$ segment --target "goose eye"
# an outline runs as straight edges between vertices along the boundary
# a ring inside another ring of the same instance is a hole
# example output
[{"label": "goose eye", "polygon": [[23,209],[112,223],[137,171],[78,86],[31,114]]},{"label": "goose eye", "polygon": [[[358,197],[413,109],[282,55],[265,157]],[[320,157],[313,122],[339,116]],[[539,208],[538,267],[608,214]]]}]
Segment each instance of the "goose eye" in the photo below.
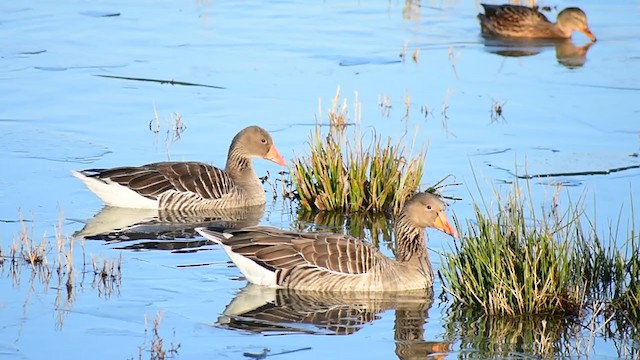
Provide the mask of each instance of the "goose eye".
[{"label": "goose eye", "polygon": [[432,205],[428,204],[427,207],[428,210],[431,210],[432,209]]},{"label": "goose eye", "polygon": [[262,144],[266,144],[267,142],[268,141],[264,138],[262,138],[261,141]]}]

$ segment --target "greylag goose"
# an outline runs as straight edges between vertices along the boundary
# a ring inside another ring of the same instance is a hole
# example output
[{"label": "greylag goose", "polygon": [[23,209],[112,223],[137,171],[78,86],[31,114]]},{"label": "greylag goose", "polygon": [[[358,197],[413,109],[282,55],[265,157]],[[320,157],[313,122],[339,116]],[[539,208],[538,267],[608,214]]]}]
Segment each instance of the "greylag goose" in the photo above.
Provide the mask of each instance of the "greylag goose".
[{"label": "greylag goose", "polygon": [[512,38],[570,38],[574,31],[579,31],[583,33],[592,41],[596,41],[596,36],[591,32],[587,23],[587,18],[585,13],[581,9],[573,7],[567,8],[561,11],[557,17],[556,23],[550,22],[546,17],[536,9],[524,6],[512,5],[495,5],[481,4],[484,8],[485,14],[478,14],[478,18],[480,22],[482,35],[489,36]]},{"label": "greylag goose", "polygon": [[229,149],[225,170],[200,162],[159,162],[136,167],[119,167],[108,169],[93,169],[73,172],[74,176],[84,182],[86,186],[108,205],[119,207],[186,210],[223,209],[260,205],[266,202],[264,189],[252,166],[252,158],[256,157],[263,158],[284,166],[285,161],[274,145],[271,137],[267,131],[257,126],[250,126],[240,131],[233,139]]},{"label": "greylag goose", "polygon": [[220,244],[250,283],[271,287],[318,291],[402,291],[431,288],[433,281],[433,273],[426,245],[425,227],[433,227],[455,237],[456,233],[446,217],[444,204],[437,196],[427,193],[418,193],[406,202],[395,222],[396,260],[388,258],[368,242],[347,235],[331,233],[301,233],[281,230],[270,227],[259,226],[221,232],[212,231],[205,228],[195,228],[202,236]]}]

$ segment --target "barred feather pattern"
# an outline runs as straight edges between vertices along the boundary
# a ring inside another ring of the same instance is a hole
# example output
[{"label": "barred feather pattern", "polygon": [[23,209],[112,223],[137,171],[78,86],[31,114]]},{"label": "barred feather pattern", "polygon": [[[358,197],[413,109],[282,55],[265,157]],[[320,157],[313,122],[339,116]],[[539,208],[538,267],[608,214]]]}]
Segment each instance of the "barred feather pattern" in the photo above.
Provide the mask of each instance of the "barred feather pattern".
[{"label": "barred feather pattern", "polygon": [[126,187],[147,198],[159,201],[159,208],[168,209],[193,210],[200,210],[214,208],[229,208],[245,206],[261,205],[265,203],[264,191],[251,166],[250,161],[242,162],[242,173],[248,173],[247,178],[254,180],[243,186],[238,186],[229,173],[208,164],[197,162],[165,162],[153,163],[137,167],[121,167],[109,169],[96,169],[81,171],[84,175],[100,179],[104,181],[111,181]]},{"label": "barred feather pattern", "polygon": [[[433,278],[428,257],[421,260],[402,262],[387,258],[368,242],[342,234],[316,233],[300,233],[288,232],[269,227],[254,227],[245,229],[224,231],[230,238],[204,230],[200,230],[214,234],[217,242],[230,247],[231,251],[252,260],[259,265],[276,274],[276,283],[279,287],[303,290],[328,291],[372,291],[422,289],[432,286]],[[396,239],[399,243],[405,240],[412,241],[403,236]],[[426,256],[426,250],[421,250],[419,254]],[[420,270],[416,266],[425,267]]]},{"label": "barred feather pattern", "polygon": [[281,230],[273,227],[258,226],[239,229],[228,229],[223,232],[214,231],[203,228],[195,228],[199,233],[209,239],[220,244],[250,282],[273,287],[326,292],[383,291],[405,291],[431,288],[433,281],[433,273],[426,246],[425,227],[433,227],[456,237],[455,232],[444,215],[444,204],[435,194],[417,193],[405,204],[395,224],[396,259],[388,258],[369,242],[343,234],[329,233],[304,233]]}]

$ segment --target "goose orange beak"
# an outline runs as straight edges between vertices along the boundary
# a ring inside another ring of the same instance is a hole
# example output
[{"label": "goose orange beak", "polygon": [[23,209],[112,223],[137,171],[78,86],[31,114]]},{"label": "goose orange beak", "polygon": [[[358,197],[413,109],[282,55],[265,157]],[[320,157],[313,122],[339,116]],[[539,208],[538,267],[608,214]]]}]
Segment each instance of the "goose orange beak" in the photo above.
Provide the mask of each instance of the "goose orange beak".
[{"label": "goose orange beak", "polygon": [[267,153],[264,157],[266,159],[274,162],[280,165],[285,166],[286,166],[286,162],[277,149],[273,144]]},{"label": "goose orange beak", "polygon": [[444,212],[440,212],[435,220],[434,225],[433,227],[445,233],[450,235],[455,238],[459,238],[457,232],[452,226],[448,220]]}]

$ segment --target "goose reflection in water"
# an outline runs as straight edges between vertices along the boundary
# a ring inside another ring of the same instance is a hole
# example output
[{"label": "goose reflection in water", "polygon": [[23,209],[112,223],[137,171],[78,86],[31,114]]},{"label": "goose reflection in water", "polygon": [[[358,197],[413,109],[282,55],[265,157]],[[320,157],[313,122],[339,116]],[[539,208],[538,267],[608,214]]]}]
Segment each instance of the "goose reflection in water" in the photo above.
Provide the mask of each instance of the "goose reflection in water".
[{"label": "goose reflection in water", "polygon": [[485,51],[508,57],[519,57],[536,55],[548,48],[555,47],[557,61],[562,65],[569,68],[575,68],[583,66],[586,62],[587,58],[587,52],[594,43],[590,42],[580,46],[576,46],[570,39],[552,40],[548,39],[542,40],[510,40],[491,38],[484,38]]},{"label": "goose reflection in water", "polygon": [[86,226],[72,235],[76,237],[82,237],[89,240],[99,240],[113,242],[134,242],[133,244],[125,245],[122,249],[158,249],[173,250],[198,247],[212,244],[210,240],[202,239],[195,231],[195,227],[239,228],[257,225],[264,214],[265,208],[264,204],[250,207],[227,209],[189,210],[140,209],[105,206],[92,218],[84,222]]},{"label": "goose reflection in water", "polygon": [[381,313],[390,310],[395,310],[394,335],[396,356],[401,359],[423,359],[427,357],[443,358],[450,350],[450,343],[443,341],[424,341],[424,325],[427,321],[429,309],[433,302],[433,289],[405,292],[367,292],[355,293],[302,291],[298,290],[269,288],[250,284],[238,292],[236,296],[228,305],[216,323],[219,327],[246,332],[264,334],[275,334],[350,335],[360,330],[366,325],[381,318]]}]

